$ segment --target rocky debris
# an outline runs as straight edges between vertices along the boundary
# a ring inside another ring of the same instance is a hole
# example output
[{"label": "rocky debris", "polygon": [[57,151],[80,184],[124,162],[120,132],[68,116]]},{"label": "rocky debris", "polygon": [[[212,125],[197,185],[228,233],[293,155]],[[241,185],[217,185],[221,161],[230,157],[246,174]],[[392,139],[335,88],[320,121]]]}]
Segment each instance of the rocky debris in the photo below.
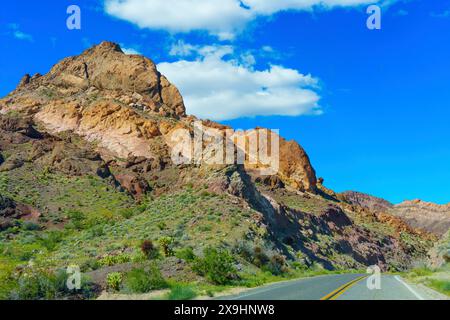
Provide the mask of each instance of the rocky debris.
[{"label": "rocky debris", "polygon": [[418,228],[442,237],[450,228],[450,204],[444,205],[439,205],[418,200],[413,201],[406,201],[393,207],[389,212],[389,213],[398,217],[405,221],[414,228]]},{"label": "rocky debris", "polygon": [[324,220],[328,224],[329,228],[334,230],[335,229],[344,228],[344,227],[353,225],[352,221],[350,219],[339,207],[335,206],[329,206],[319,217]]},{"label": "rocky debris", "polygon": [[286,186],[285,185],[281,179],[277,176],[276,175],[273,175],[269,176],[257,177],[255,180],[256,183],[260,183],[265,185],[269,187],[271,190],[284,188]]},{"label": "rocky debris", "polygon": [[139,176],[128,174],[124,174],[122,175],[116,175],[115,177],[116,181],[120,184],[120,186],[134,197],[139,200],[141,200],[145,194],[151,190],[150,186],[145,179]]},{"label": "rocky debris", "polygon": [[0,194],[0,231],[3,231],[16,225],[18,220],[20,219],[37,221],[40,215],[40,214],[37,210],[33,208],[23,204],[17,203],[13,200]]},{"label": "rocky debris", "polygon": [[388,212],[393,206],[393,204],[383,199],[362,193],[358,192],[351,191],[347,191],[339,194],[338,196],[348,203],[364,208],[374,212]]}]

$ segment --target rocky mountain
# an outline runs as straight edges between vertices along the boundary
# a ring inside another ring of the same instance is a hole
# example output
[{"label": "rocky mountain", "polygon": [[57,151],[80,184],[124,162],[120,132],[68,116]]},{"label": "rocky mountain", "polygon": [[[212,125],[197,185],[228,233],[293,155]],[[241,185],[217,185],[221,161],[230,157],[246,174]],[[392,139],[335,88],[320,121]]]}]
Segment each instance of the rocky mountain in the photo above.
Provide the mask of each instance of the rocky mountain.
[{"label": "rocky mountain", "polygon": [[400,204],[395,205],[383,199],[375,197],[362,193],[349,191],[339,194],[340,198],[347,202],[374,212],[387,214],[399,218],[413,228],[419,229],[433,234],[439,237],[443,236],[450,228],[450,205],[439,205],[432,203],[425,202],[420,200],[406,201]]},{"label": "rocky mountain", "polygon": [[[312,270],[356,269],[375,264],[386,270],[404,270],[417,261],[425,258],[435,239],[431,234],[412,228],[390,213],[381,211],[390,204],[379,200],[372,200],[360,194],[337,195],[323,186],[323,181],[318,178],[305,151],[297,142],[280,139],[280,166],[277,174],[265,176],[258,173],[259,164],[243,164],[214,165],[205,163],[175,164],[172,159],[174,149],[171,138],[176,130],[183,129],[194,135],[196,121],[225,133],[228,127],[187,115],[180,92],[157,70],[153,61],[138,55],[126,55],[115,43],[105,42],[74,57],[67,58],[56,65],[45,75],[25,76],[16,89],[0,101],[0,262],[0,297],[21,297],[23,276],[31,274],[40,277],[75,264],[99,286],[105,289],[105,277],[112,272],[126,273],[137,266],[147,265],[150,243],[159,243],[166,257],[153,261],[165,277],[177,281],[208,282],[207,278],[190,264],[188,258],[173,259],[172,255],[192,247],[193,254],[200,256],[206,247],[219,247],[231,253],[239,274],[231,279],[243,281],[263,272],[270,272],[276,275]],[[208,140],[203,143],[208,147],[213,143]]]},{"label": "rocky mountain", "polygon": [[450,228],[450,204],[444,205],[439,205],[418,200],[411,201],[406,201],[398,205],[394,206],[390,212],[394,215],[402,219],[415,228],[419,228],[440,236],[443,236]]},{"label": "rocky mountain", "polygon": [[350,203],[364,208],[376,212],[387,212],[393,208],[393,204],[383,199],[358,192],[350,191],[345,192],[340,194],[342,198]]}]

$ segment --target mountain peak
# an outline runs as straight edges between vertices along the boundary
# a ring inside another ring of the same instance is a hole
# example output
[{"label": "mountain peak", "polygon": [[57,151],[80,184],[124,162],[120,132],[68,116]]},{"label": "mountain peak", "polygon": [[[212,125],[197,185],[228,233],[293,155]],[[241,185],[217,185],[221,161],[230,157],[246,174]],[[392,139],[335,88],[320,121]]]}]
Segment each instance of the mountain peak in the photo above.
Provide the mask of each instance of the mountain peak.
[{"label": "mountain peak", "polygon": [[89,50],[100,51],[110,51],[123,52],[119,44],[112,42],[108,41],[104,41],[100,43],[100,44],[93,47]]},{"label": "mountain peak", "polygon": [[[71,131],[92,142],[96,142],[103,151],[105,150],[121,158],[136,157],[154,158],[163,154],[166,158],[170,153],[170,146],[160,143],[171,131],[179,127],[192,129],[192,118],[187,117],[183,99],[177,88],[157,70],[155,63],[146,57],[137,55],[126,55],[116,43],[105,41],[85,51],[80,55],[66,58],[59,62],[45,75],[25,76],[15,91],[4,101],[0,100],[0,114],[13,110],[32,115],[36,121],[44,125],[51,134]],[[297,142],[284,140],[280,136],[280,156],[279,177],[288,185],[298,190],[315,192],[317,183],[315,172],[306,153]],[[206,126],[222,127],[209,121],[204,121]]]}]

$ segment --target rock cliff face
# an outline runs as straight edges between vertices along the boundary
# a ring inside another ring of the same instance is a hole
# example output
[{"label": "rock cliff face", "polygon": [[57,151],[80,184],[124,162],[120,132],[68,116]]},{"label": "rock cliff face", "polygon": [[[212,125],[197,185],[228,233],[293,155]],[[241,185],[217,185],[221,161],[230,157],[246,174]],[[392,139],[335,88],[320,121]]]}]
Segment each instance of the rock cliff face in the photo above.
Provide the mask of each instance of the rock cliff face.
[{"label": "rock cliff face", "polygon": [[[124,54],[118,45],[108,42],[104,42],[76,56],[67,58],[54,66],[47,75],[25,76],[15,91],[6,98],[0,101],[0,113],[4,114],[14,112],[31,115],[36,122],[44,126],[49,133],[55,134],[68,131],[73,132],[87,140],[98,145],[98,151],[106,158],[115,158],[143,157],[149,159],[164,158],[170,163],[170,146],[165,143],[165,138],[174,128],[187,128],[192,130],[193,117],[187,117],[183,100],[177,88],[158,72],[154,63],[143,56]],[[288,185],[299,190],[316,192],[316,179],[315,172],[306,153],[297,142],[280,140],[280,164],[279,177]],[[226,127],[212,122],[204,121],[205,126],[222,129]]]}]

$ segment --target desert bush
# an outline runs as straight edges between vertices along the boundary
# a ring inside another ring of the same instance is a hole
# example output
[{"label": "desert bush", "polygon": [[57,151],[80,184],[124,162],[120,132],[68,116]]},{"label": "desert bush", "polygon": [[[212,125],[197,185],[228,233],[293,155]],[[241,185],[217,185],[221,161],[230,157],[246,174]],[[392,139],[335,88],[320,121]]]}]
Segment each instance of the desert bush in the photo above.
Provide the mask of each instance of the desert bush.
[{"label": "desert bush", "polygon": [[125,208],[127,209],[123,209],[119,211],[120,215],[125,219],[129,219],[133,217],[134,213],[135,212],[131,209],[129,208]]},{"label": "desert bush", "polygon": [[193,262],[195,259],[196,257],[192,247],[188,247],[186,248],[185,248],[178,250],[175,254],[176,257],[183,260],[187,262]]},{"label": "desert bush", "polygon": [[42,245],[43,246],[49,251],[53,251],[62,240],[63,238],[63,233],[59,231],[50,231],[44,235],[39,238],[40,241]]},{"label": "desert bush", "polygon": [[22,228],[27,231],[38,231],[42,228],[38,224],[31,221],[26,221],[22,224]]},{"label": "desert bush", "polygon": [[124,282],[124,286],[127,291],[134,293],[146,293],[152,290],[162,289],[168,286],[166,281],[163,277],[159,269],[155,265],[151,265],[148,270],[142,269],[134,269],[126,274]]},{"label": "desert bush", "polygon": [[285,257],[279,254],[274,254],[270,259],[270,260],[262,269],[266,269],[275,275],[280,275],[286,272],[287,272],[286,261]]},{"label": "desert bush", "polygon": [[163,221],[159,222],[157,225],[158,229],[162,230],[161,231],[166,229],[167,227],[166,223]]},{"label": "desert bush", "polygon": [[29,274],[24,274],[19,278],[17,287],[11,293],[11,299],[20,300],[39,300],[43,299],[47,300],[56,299],[57,293],[56,278],[52,275],[48,273],[34,273]]},{"label": "desert bush", "polygon": [[60,270],[55,273],[44,270],[29,270],[18,279],[16,287],[10,292],[9,297],[10,299],[23,300],[46,300],[59,299],[76,295],[88,299],[94,297],[94,285],[86,277],[82,277],[81,282],[81,289],[72,291],[68,289],[67,284],[68,275],[65,270]]},{"label": "desert bush", "polygon": [[269,258],[268,256],[262,247],[258,246],[255,246],[253,250],[253,264],[260,268],[267,264],[269,262]]},{"label": "desert bush", "polygon": [[206,248],[204,251],[204,258],[196,258],[193,265],[193,270],[197,272],[200,275],[207,277],[211,281],[216,284],[222,285],[227,283],[236,275],[236,271],[234,267],[234,260],[232,256],[228,251],[220,249],[210,248]]},{"label": "desert bush", "polygon": [[235,244],[232,250],[233,254],[239,255],[240,256],[245,260],[248,262],[253,263],[254,257],[254,251],[251,245],[252,244],[247,241],[241,240],[238,240]]},{"label": "desert bush", "polygon": [[119,291],[121,287],[123,281],[123,277],[122,273],[116,272],[112,272],[114,273],[109,273],[107,276],[106,281],[108,289],[112,290],[113,291]]},{"label": "desert bush", "polygon": [[131,261],[131,256],[127,254],[121,254],[117,255],[110,255],[106,256],[99,260],[99,264],[102,266],[114,266],[114,265],[127,263]]},{"label": "desert bush", "polygon": [[165,257],[168,257],[173,256],[173,251],[172,247],[173,243],[173,239],[169,237],[163,237],[159,239],[159,245],[160,245],[162,250]]},{"label": "desert bush", "polygon": [[85,227],[85,221],[86,217],[85,216],[82,212],[76,211],[70,211],[69,213],[68,211],[68,216],[73,227],[78,230],[83,230]]},{"label": "desert bush", "polygon": [[172,287],[170,292],[167,296],[168,300],[189,300],[194,298],[198,295],[197,294],[191,286],[178,284]]},{"label": "desert bush", "polygon": [[425,266],[426,267],[420,267],[416,268],[411,271],[411,275],[414,276],[419,277],[432,275],[433,271],[429,269],[429,268]]}]

